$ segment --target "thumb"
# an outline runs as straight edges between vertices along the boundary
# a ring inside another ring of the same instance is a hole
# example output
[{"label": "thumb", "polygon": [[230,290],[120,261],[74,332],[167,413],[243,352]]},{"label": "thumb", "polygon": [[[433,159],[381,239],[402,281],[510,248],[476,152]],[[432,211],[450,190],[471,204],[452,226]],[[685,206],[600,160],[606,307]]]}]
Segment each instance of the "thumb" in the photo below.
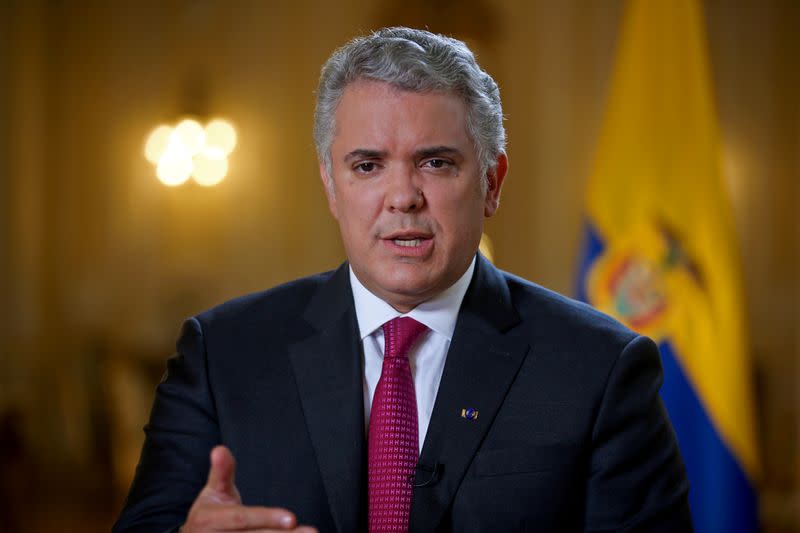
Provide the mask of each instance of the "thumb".
[{"label": "thumb", "polygon": [[210,470],[206,487],[211,490],[231,497],[238,500],[239,496],[238,491],[235,486],[235,471],[236,465],[234,457],[228,448],[224,446],[217,446],[211,451],[210,458]]}]

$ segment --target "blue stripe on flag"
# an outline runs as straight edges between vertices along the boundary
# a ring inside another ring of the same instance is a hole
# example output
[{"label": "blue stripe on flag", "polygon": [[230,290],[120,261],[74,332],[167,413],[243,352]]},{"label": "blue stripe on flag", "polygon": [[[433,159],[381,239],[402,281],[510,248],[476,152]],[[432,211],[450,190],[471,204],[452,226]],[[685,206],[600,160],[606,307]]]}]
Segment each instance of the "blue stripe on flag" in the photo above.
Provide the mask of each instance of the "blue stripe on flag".
[{"label": "blue stripe on flag", "polygon": [[[695,528],[698,533],[749,533],[759,530],[756,502],[757,495],[741,467],[721,439],[678,362],[675,351],[669,342],[661,342],[659,346],[664,369],[664,383],[661,390],[661,395],[676,433],[690,483],[689,499]],[[593,262],[604,252],[605,244],[591,223],[587,221],[577,282],[576,295],[582,301],[589,301],[586,289],[586,281]]]},{"label": "blue stripe on flag", "polygon": [[666,341],[659,344],[664,368],[664,384],[661,391],[662,397],[677,435],[682,455],[686,465],[690,484],[689,499],[696,531],[706,533],[726,532],[731,533],[759,531],[756,505],[757,497],[742,469],[718,435],[692,387],[684,374],[671,344]]}]

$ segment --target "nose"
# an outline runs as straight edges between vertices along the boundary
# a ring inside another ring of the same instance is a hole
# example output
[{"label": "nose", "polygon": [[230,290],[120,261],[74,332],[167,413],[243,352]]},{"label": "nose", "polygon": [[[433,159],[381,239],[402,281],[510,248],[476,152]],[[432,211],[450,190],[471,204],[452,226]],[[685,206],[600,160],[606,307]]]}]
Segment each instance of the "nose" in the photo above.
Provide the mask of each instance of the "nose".
[{"label": "nose", "polygon": [[387,189],[385,195],[385,205],[387,210],[400,212],[404,213],[418,211],[423,207],[425,200],[422,190],[417,184],[413,170],[403,169],[393,173],[387,177]]}]

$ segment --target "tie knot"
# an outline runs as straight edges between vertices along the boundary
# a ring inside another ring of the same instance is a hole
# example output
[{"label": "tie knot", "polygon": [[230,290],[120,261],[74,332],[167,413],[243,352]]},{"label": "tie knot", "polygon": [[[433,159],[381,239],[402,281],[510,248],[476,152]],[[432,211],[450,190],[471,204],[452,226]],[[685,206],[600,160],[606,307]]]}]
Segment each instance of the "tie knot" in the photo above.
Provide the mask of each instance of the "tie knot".
[{"label": "tie knot", "polygon": [[425,325],[409,317],[397,317],[385,323],[383,327],[385,342],[385,348],[384,353],[385,357],[407,357],[409,351],[420,335],[428,329]]}]

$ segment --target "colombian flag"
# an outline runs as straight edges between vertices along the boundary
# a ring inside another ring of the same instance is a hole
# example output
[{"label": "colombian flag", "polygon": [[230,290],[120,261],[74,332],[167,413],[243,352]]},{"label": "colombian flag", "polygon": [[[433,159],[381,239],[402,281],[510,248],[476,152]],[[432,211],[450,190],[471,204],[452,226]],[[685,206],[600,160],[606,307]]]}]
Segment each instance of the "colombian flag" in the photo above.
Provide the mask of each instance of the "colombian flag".
[{"label": "colombian flag", "polygon": [[700,8],[696,0],[628,0],[606,112],[593,169],[586,190],[586,236],[578,286],[579,297],[659,342],[665,373],[662,396],[676,431],[691,483],[690,500],[696,530],[701,533],[757,531],[757,497],[753,484],[759,469],[741,279],[732,218],[721,176],[719,138]]}]

